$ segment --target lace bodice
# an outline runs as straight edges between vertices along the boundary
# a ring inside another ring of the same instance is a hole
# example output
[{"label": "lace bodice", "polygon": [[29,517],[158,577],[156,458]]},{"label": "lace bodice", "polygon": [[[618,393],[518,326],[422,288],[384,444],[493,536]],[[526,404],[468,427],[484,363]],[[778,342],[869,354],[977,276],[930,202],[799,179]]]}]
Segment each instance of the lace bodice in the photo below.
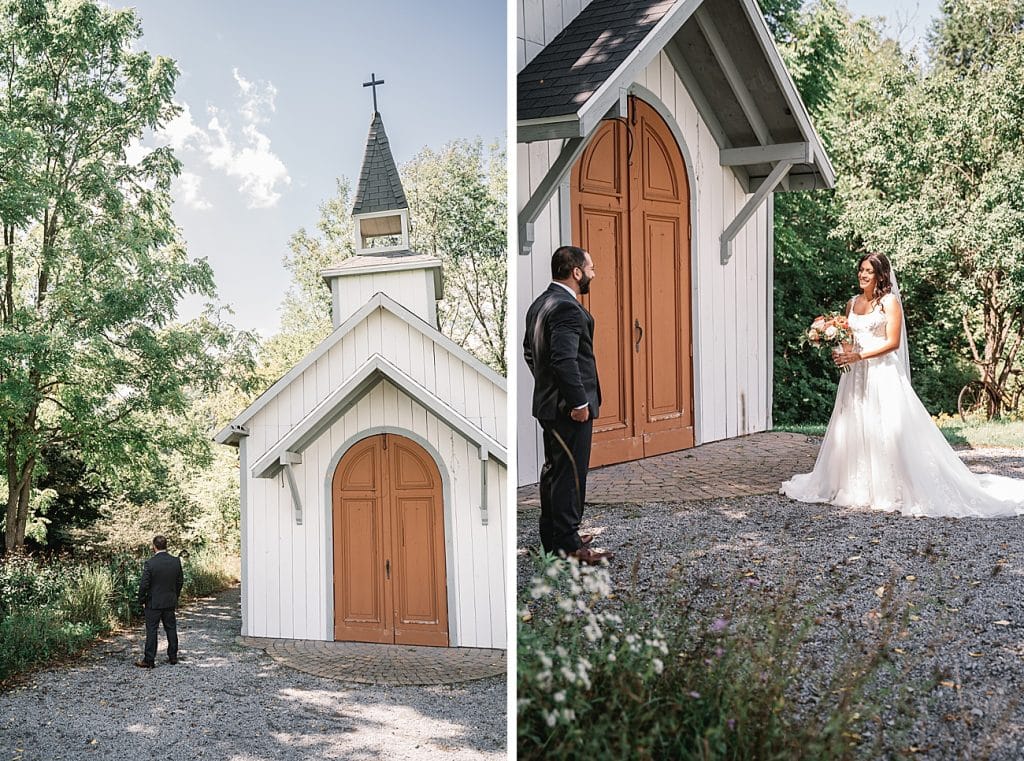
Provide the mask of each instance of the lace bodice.
[{"label": "lace bodice", "polygon": [[876,306],[872,311],[862,315],[851,310],[848,317],[849,326],[853,334],[856,350],[869,350],[875,348],[885,342],[887,317],[880,307]]}]

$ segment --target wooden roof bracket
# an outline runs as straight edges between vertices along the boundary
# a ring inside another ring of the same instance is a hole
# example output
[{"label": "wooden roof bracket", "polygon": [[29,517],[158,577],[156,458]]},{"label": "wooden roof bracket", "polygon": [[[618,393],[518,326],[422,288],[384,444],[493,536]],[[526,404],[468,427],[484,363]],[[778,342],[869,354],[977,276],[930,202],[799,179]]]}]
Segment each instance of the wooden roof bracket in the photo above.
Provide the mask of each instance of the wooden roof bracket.
[{"label": "wooden roof bracket", "polygon": [[281,456],[279,460],[281,465],[284,476],[289,488],[295,512],[295,519],[296,525],[302,525],[303,521],[303,514],[300,494],[297,483],[294,476],[293,465],[302,463],[302,455],[298,453],[286,451]]},{"label": "wooden roof bracket", "polygon": [[583,151],[587,139],[583,137],[575,137],[565,140],[559,154],[518,214],[519,255],[530,256],[534,239],[533,224],[558,187],[564,176],[568,174],[576,160]]},{"label": "wooden roof bracket", "polygon": [[480,512],[481,524],[485,526],[489,524],[488,507],[488,485],[487,466],[489,458],[489,454],[488,449],[484,446],[479,446],[480,474],[480,481],[481,495]]},{"label": "wooden roof bracket", "polygon": [[763,202],[770,192],[774,190],[782,181],[796,162],[794,159],[784,159],[777,164],[766,179],[748,199],[732,221],[721,234],[721,264],[726,266],[732,254],[732,242],[738,233]]}]

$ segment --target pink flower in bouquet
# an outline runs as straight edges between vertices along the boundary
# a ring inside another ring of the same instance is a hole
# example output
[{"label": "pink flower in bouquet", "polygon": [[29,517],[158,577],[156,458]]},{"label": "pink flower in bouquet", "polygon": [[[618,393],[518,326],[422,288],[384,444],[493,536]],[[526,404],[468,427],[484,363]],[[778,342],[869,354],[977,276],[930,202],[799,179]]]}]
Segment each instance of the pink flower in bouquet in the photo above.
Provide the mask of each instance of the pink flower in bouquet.
[{"label": "pink flower in bouquet", "polygon": [[[832,312],[815,318],[806,334],[806,341],[817,349],[827,348],[831,353],[836,354],[852,350],[852,337],[846,317],[842,314]],[[849,366],[840,367],[840,372],[848,372]]]}]

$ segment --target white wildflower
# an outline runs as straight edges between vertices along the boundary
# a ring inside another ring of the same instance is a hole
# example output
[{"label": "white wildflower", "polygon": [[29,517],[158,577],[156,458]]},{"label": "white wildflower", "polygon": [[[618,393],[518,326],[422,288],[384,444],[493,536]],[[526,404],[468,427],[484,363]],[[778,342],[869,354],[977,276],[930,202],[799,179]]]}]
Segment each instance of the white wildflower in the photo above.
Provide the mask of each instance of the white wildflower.
[{"label": "white wildflower", "polygon": [[659,675],[663,673],[664,667],[663,662],[658,658],[654,658],[652,661],[655,673]]},{"label": "white wildflower", "polygon": [[557,703],[561,703],[565,702],[566,698],[566,694],[564,690],[561,690],[553,694],[553,700]]}]

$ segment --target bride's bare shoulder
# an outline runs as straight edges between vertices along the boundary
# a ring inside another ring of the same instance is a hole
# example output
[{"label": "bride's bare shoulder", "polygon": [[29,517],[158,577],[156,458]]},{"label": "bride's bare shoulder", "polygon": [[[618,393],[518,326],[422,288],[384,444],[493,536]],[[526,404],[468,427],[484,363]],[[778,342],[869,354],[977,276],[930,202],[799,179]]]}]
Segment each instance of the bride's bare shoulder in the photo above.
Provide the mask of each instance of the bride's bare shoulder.
[{"label": "bride's bare shoulder", "polygon": [[883,311],[890,312],[900,309],[899,299],[892,293],[887,293],[881,297],[881,303]]}]

